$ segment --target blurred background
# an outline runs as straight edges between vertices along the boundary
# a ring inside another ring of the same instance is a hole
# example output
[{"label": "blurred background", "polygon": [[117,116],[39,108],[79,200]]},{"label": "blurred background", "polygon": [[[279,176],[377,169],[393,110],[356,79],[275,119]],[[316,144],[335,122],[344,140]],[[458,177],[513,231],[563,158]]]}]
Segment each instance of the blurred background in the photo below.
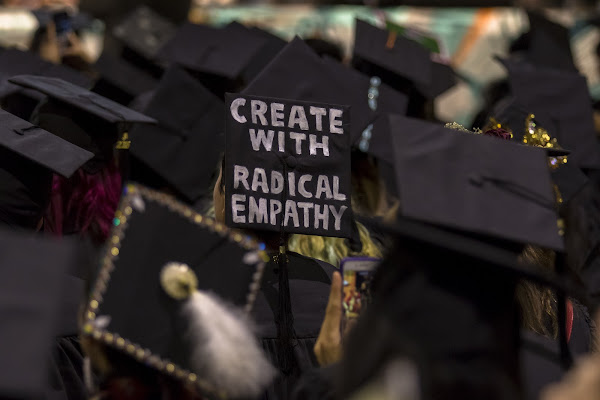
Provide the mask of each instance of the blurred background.
[{"label": "blurred background", "polygon": [[571,44],[576,66],[587,78],[591,95],[596,102],[600,99],[600,2],[593,0],[395,0],[297,1],[251,0],[19,0],[0,0],[0,45],[27,48],[39,24],[39,19],[34,17],[32,11],[44,7],[68,7],[87,19],[78,31],[85,49],[92,61],[111,46],[111,31],[115,25],[139,5],[146,5],[175,23],[191,20],[192,22],[220,26],[236,21],[265,29],[287,40],[297,35],[306,38],[321,38],[339,45],[348,56],[352,47],[354,21],[356,17],[380,26],[386,19],[425,34],[436,42],[439,48],[439,57],[451,64],[460,77],[460,83],[437,98],[435,102],[436,115],[443,120],[469,124],[481,106],[484,88],[490,83],[504,77],[505,71],[493,58],[507,54],[510,44],[528,29],[528,19],[523,8],[540,10],[550,19],[569,28]]}]

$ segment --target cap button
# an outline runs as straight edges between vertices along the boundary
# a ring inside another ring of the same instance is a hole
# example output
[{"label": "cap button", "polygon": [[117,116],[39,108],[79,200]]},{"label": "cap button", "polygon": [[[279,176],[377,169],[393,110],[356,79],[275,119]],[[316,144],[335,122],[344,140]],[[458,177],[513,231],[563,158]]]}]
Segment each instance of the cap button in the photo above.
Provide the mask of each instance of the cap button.
[{"label": "cap button", "polygon": [[294,169],[297,165],[298,164],[297,160],[294,156],[290,155],[288,155],[287,157],[286,155],[285,161],[286,165],[291,169]]}]

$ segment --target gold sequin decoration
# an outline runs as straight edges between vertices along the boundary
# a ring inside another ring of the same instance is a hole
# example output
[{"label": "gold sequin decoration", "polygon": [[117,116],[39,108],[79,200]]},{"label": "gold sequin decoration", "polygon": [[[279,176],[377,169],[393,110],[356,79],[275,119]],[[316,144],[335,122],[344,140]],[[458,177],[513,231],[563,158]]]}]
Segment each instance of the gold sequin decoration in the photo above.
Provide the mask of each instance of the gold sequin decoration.
[{"label": "gold sequin decoration", "polygon": [[117,256],[119,253],[119,249],[117,247],[113,247],[111,250],[111,254],[114,256]]},{"label": "gold sequin decoration", "polygon": [[133,211],[131,206],[127,206],[124,211],[126,212],[124,213],[128,216],[132,214],[132,210]]},{"label": "gold sequin decoration", "polygon": [[117,347],[122,348],[124,348],[125,344],[125,340],[124,339],[119,337],[116,341],[116,343]]},{"label": "gold sequin decoration", "polygon": [[167,372],[172,373],[174,372],[175,368],[174,364],[170,363],[166,365],[166,368]]},{"label": "gold sequin decoration", "polygon": [[90,303],[90,308],[94,310],[98,308],[99,304],[97,300],[92,300]]}]

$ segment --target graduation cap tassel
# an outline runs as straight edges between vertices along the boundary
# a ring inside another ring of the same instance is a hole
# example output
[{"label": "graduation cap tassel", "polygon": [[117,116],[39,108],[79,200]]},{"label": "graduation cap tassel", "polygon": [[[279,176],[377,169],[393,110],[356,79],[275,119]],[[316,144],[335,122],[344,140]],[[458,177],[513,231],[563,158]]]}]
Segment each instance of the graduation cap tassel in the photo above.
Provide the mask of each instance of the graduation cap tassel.
[{"label": "graduation cap tassel", "polygon": [[[282,218],[280,229],[280,242],[279,253],[277,256],[277,261],[279,272],[279,291],[277,321],[277,331],[279,351],[279,366],[281,371],[286,375],[291,375],[294,367],[294,341],[295,337],[293,316],[291,306],[290,289],[289,285],[287,247],[287,236],[283,229],[283,220]],[[288,160],[282,160],[284,176],[288,175]],[[286,181],[282,196],[282,204],[286,204],[286,194],[288,190]]]},{"label": "graduation cap tassel", "polygon": [[244,313],[227,304],[212,293],[197,290],[197,280],[193,270],[184,264],[168,263],[161,272],[161,286],[172,298],[182,301],[182,312],[189,323],[187,338],[192,344],[190,354],[190,363],[194,373],[206,380],[215,384],[217,389],[232,397],[254,397],[260,394],[266,385],[270,383],[274,375],[274,369],[267,360],[254,335],[250,322]]}]

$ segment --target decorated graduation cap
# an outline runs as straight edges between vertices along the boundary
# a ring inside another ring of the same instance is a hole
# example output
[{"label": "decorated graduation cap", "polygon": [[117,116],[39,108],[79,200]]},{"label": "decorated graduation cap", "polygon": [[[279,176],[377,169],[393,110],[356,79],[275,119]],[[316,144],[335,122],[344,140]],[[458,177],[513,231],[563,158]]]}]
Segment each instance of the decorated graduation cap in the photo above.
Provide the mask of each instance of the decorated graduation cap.
[{"label": "decorated graduation cap", "polygon": [[224,123],[222,116],[225,112],[223,102],[208,90],[196,79],[181,67],[171,66],[166,72],[144,112],[160,121],[156,126],[140,126],[132,130],[130,135],[132,140],[131,154],[161,177],[188,202],[195,202],[201,196],[207,193],[224,147]]},{"label": "decorated graduation cap", "polygon": [[352,218],[350,202],[350,128],[349,107],[345,106],[235,94],[227,94],[226,100],[227,120],[226,130],[225,185],[225,218],[228,226],[287,233],[295,233],[342,237],[350,237]]},{"label": "decorated graduation cap", "polygon": [[122,21],[112,31],[113,35],[122,42],[125,46],[145,59],[149,61],[153,61],[157,59],[158,53],[162,46],[172,38],[176,30],[176,26],[170,21],[148,7],[143,5],[136,8]]},{"label": "decorated graduation cap", "polygon": [[552,185],[546,152],[541,149],[513,143],[486,136],[460,132],[430,123],[395,115],[390,117],[390,124],[397,133],[392,135],[398,186],[404,216],[514,243],[530,243],[551,249],[562,250],[564,245],[559,228],[556,200]]},{"label": "decorated graduation cap", "polygon": [[422,44],[398,34],[395,30],[389,31],[380,29],[365,22],[357,19],[355,31],[354,57],[353,64],[360,70],[373,76],[377,76],[395,89],[407,92],[414,88],[426,98],[435,98],[456,84],[456,77],[451,67],[432,60],[430,51]]},{"label": "decorated graduation cap", "polygon": [[93,66],[100,75],[100,76],[93,89],[94,92],[122,104],[128,105],[135,98],[142,94],[150,91],[154,89],[158,83],[157,79],[149,73],[120,57],[117,57],[107,53],[103,53]]},{"label": "decorated graduation cap", "polygon": [[37,124],[47,130],[78,146],[94,153],[94,158],[85,166],[92,172],[105,163],[113,159],[113,149],[127,149],[131,146],[128,134],[130,128],[133,123],[156,123],[154,119],[137,112],[99,95],[57,78],[50,78],[28,75],[20,75],[10,79],[10,82],[24,87],[36,90],[48,96],[49,100],[37,110]]},{"label": "decorated graduation cap", "polygon": [[526,60],[537,65],[573,72],[577,71],[573,59],[570,44],[569,30],[562,25],[549,20],[539,12],[529,11],[527,13],[530,25],[530,29],[515,42],[511,49],[514,55],[521,56]]},{"label": "decorated graduation cap", "polygon": [[[391,253],[380,265],[373,279],[371,290],[373,301],[349,336],[340,374],[349,382],[364,382],[366,377],[381,367],[380,363],[394,357],[407,357],[420,364],[419,373],[423,397],[450,399],[459,396],[471,399],[488,398],[505,399],[522,397],[518,354],[522,344],[519,338],[518,309],[515,300],[515,292],[518,282],[523,279],[562,292],[574,289],[553,274],[519,259],[515,253],[486,241],[438,226],[408,218],[400,217],[393,225],[383,228],[396,241]],[[353,386],[345,384],[341,389],[341,397],[347,397]],[[415,348],[419,353],[415,359]]]},{"label": "decorated graduation cap", "polygon": [[557,202],[562,205],[568,203],[570,199],[578,193],[588,181],[587,177],[580,168],[572,163],[568,163],[568,157],[570,151],[563,149],[555,137],[551,136],[549,132],[543,126],[539,124],[534,114],[528,114],[523,110],[516,107],[512,104],[504,108],[504,115],[507,120],[511,120],[517,125],[522,122],[524,117],[524,124],[523,129],[512,131],[508,125],[504,125],[495,118],[491,117],[488,125],[484,130],[483,134],[488,134],[496,132],[503,132],[507,135],[504,139],[513,140],[526,145],[543,148],[547,152],[552,179],[556,186],[556,190]]},{"label": "decorated graduation cap", "polygon": [[219,28],[187,23],[179,28],[172,39],[163,46],[159,53],[159,58],[185,67],[198,72],[219,76],[230,80],[234,80],[241,77],[243,71],[249,64],[253,58],[262,48],[268,40],[257,35],[249,35],[245,30],[238,27],[229,27]]},{"label": "decorated graduation cap", "polygon": [[69,178],[74,172],[92,158],[93,154],[66,141],[5,111],[0,109],[0,176],[2,183],[0,191],[0,223],[13,227],[35,229],[41,218],[49,201],[53,173]]},{"label": "decorated graduation cap", "polygon": [[369,107],[367,101],[367,95],[364,91],[368,81],[368,76],[352,74],[342,64],[322,59],[303,41],[299,38],[295,38],[273,60],[243,91],[243,94],[279,98],[296,99],[302,101],[351,105],[350,113],[352,124],[350,132],[351,139],[357,139],[374,117],[374,113]]},{"label": "decorated graduation cap", "polygon": [[0,314],[3,322],[0,328],[0,351],[2,355],[0,362],[0,397],[18,399],[45,398],[48,385],[48,362],[51,356],[51,346],[59,332],[60,306],[63,277],[67,268],[76,264],[76,252],[73,243],[66,240],[58,241],[0,229],[0,283],[2,295],[0,302]]},{"label": "decorated graduation cap", "polygon": [[116,213],[111,239],[93,287],[83,326],[83,333],[130,356],[148,367],[197,387],[204,394],[215,397],[253,397],[260,394],[273,375],[273,369],[266,360],[248,324],[248,316],[259,289],[264,266],[262,246],[251,237],[231,230],[209,218],[200,215],[167,195],[136,185],[127,185],[121,204]]},{"label": "decorated graduation cap", "polygon": [[535,66],[522,61],[504,60],[504,65],[508,68],[511,91],[518,106],[539,117],[546,117],[547,122],[542,122],[558,141],[563,146],[571,151],[570,160],[578,166],[586,168],[600,168],[600,149],[596,140],[594,127],[592,102],[587,87],[585,78],[577,73],[549,69]]}]

